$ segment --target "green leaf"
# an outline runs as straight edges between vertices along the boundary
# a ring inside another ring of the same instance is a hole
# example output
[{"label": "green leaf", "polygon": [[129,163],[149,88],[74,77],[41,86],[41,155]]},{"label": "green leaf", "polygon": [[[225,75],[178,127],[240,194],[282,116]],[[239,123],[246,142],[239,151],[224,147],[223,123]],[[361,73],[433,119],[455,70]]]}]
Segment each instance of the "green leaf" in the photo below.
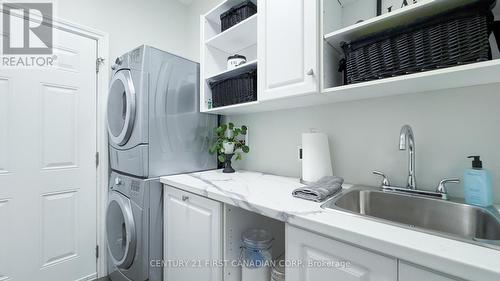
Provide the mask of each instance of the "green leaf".
[{"label": "green leaf", "polygon": [[242,145],[242,151],[245,153],[249,153],[250,149],[248,146],[244,145],[243,147]]},{"label": "green leaf", "polygon": [[237,153],[236,156],[235,160],[242,160],[242,157],[240,153]]},{"label": "green leaf", "polygon": [[212,145],[209,149],[209,153],[211,154],[214,154],[216,152],[217,148],[215,145],[213,147]]},{"label": "green leaf", "polygon": [[247,126],[243,125],[244,126],[241,126],[242,131],[246,131],[245,132],[248,130]]},{"label": "green leaf", "polygon": [[221,127],[217,127],[215,130],[216,134],[219,134],[217,135],[223,134],[225,130]]},{"label": "green leaf", "polygon": [[228,126],[230,130],[233,130],[234,128],[234,124],[232,123],[228,123]]},{"label": "green leaf", "polygon": [[223,163],[224,161],[225,163],[225,157],[223,155],[219,155],[218,158],[219,161]]}]

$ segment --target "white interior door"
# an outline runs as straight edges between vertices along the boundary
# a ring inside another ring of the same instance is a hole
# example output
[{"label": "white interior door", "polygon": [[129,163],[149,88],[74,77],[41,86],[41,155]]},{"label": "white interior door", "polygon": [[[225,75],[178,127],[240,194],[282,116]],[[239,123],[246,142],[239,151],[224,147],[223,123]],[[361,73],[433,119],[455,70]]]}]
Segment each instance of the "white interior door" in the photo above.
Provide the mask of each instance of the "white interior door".
[{"label": "white interior door", "polygon": [[96,170],[95,163],[96,141],[96,41],[63,31],[54,29],[54,53],[57,57],[56,67],[42,69],[26,68],[0,68],[0,280],[72,281],[92,279],[96,273],[95,247],[96,243]]}]

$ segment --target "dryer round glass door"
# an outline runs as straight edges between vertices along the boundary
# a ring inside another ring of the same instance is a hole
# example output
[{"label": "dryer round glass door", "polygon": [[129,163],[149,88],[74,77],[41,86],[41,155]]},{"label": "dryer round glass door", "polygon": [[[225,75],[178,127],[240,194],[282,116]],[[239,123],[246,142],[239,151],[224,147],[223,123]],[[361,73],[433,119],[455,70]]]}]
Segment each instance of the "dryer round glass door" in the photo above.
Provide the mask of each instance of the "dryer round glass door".
[{"label": "dryer round glass door", "polygon": [[134,123],[136,108],[136,93],[132,79],[131,74],[129,70],[121,70],[114,75],[110,85],[110,87],[107,108],[108,130],[111,141],[119,146],[126,144],[132,132]]},{"label": "dryer round glass door", "polygon": [[117,192],[111,192],[108,205],[106,217],[106,226],[108,245],[111,258],[116,266],[120,268],[126,269],[130,267],[134,259],[136,248],[136,237],[135,226],[130,201],[129,199]]}]

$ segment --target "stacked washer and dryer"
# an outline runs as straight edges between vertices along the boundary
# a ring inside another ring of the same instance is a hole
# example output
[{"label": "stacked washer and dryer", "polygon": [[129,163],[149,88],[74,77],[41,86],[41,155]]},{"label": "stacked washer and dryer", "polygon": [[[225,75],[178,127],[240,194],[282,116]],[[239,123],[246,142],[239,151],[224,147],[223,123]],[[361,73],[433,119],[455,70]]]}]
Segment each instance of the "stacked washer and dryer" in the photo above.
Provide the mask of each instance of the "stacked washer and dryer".
[{"label": "stacked washer and dryer", "polygon": [[154,260],[162,260],[163,246],[163,222],[162,187],[159,181],[160,176],[214,169],[218,166],[216,158],[208,153],[208,148],[212,135],[213,129],[217,124],[217,116],[203,114],[199,113],[199,64],[148,46],[141,46],[117,59],[113,68],[113,74],[110,86],[107,114],[109,138],[109,153],[111,172],[109,184],[109,197],[106,218],[106,228],[108,244],[108,263],[109,277],[114,281],[162,281],[162,268],[152,266]]}]

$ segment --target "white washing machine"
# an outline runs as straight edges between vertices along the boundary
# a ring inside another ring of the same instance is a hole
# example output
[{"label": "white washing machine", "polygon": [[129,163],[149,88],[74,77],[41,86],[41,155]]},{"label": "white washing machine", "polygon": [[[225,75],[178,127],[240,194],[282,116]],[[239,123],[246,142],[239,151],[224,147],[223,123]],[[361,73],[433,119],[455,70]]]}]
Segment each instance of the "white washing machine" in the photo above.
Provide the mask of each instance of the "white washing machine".
[{"label": "white washing machine", "polygon": [[217,125],[217,116],[199,113],[199,64],[148,46],[141,46],[117,59],[113,69],[113,74],[110,86],[107,115],[110,149],[110,161],[111,169],[118,172],[142,178],[149,178],[167,175],[213,169],[217,168],[216,156],[208,153],[209,142],[213,137],[213,130]]},{"label": "white washing machine", "polygon": [[156,261],[162,259],[163,236],[162,219],[162,186],[158,179],[151,179],[143,180],[116,173],[112,173],[110,178],[109,197],[106,215],[106,227],[108,246],[108,275],[112,281],[162,281],[162,268],[151,266]]}]

